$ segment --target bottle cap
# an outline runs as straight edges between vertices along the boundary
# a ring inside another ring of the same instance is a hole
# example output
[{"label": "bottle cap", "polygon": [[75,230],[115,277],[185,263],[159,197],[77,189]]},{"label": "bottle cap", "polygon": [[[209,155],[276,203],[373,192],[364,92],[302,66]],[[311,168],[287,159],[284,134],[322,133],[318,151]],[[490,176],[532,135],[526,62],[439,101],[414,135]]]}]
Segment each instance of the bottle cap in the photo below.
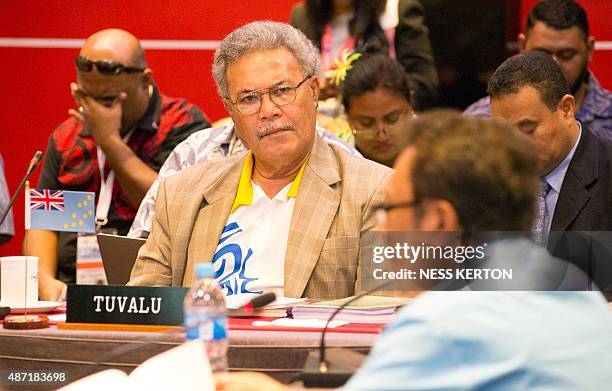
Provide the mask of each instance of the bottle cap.
[{"label": "bottle cap", "polygon": [[196,278],[202,278],[213,277],[215,276],[215,272],[213,264],[208,262],[206,263],[197,263],[195,266],[195,272]]}]

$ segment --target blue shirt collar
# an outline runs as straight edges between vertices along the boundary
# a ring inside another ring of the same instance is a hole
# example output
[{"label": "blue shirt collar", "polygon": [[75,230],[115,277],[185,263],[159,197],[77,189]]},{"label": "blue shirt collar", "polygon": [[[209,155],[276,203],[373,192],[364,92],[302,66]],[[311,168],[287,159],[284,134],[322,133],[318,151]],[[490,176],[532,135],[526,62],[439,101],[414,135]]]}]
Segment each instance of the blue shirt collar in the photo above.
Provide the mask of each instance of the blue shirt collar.
[{"label": "blue shirt collar", "polygon": [[575,143],[563,161],[549,173],[544,177],[547,183],[559,194],[565,176],[570,163],[576,150],[581,138],[582,132],[582,126],[580,122],[576,121],[579,127],[579,135]]}]

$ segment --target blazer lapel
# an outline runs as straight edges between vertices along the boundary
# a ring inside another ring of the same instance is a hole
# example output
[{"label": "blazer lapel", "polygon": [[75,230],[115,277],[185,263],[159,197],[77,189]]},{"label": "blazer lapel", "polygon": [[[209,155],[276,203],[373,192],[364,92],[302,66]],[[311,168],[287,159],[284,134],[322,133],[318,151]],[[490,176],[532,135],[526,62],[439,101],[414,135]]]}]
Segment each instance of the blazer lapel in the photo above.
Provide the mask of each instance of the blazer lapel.
[{"label": "blazer lapel", "polygon": [[332,151],[322,139],[317,136],[308,162],[302,178],[292,217],[289,233],[284,268],[284,289],[286,297],[301,297],[319,257],[322,248],[339,206],[340,197],[334,185],[341,181]]},{"label": "blazer lapel", "polygon": [[592,183],[597,180],[599,168],[599,152],[597,146],[587,128],[583,126],[581,140],[571,161],[564,179],[555,209],[551,226],[551,231],[566,231],[591,197],[587,187]]},{"label": "blazer lapel", "polygon": [[183,286],[190,286],[193,280],[193,269],[196,262],[211,262],[223,229],[228,219],[233,202],[235,198],[240,174],[244,160],[244,156],[219,175],[214,175],[215,180],[203,190],[203,197],[194,223],[191,237],[189,241],[187,260],[183,282]]},{"label": "blazer lapel", "polygon": [[575,219],[581,210],[590,198],[590,195],[584,187],[575,173],[568,170],[566,174],[555,210],[552,223],[551,224],[551,231],[565,231]]}]

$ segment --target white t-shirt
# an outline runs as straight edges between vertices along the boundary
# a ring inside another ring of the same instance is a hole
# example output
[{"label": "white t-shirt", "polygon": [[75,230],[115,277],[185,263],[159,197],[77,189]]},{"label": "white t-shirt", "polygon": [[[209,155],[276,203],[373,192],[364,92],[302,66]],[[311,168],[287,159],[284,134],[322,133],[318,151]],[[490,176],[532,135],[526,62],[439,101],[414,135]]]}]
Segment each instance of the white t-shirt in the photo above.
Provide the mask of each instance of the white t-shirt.
[{"label": "white t-shirt", "polygon": [[290,225],[303,168],[294,181],[288,184],[272,198],[268,197],[263,190],[250,179],[253,161],[249,155],[243,168],[237,195],[231,213],[223,230],[212,261],[216,271],[216,279],[225,293],[228,307],[236,307],[262,293],[272,291],[280,298],[284,294],[284,264]]}]

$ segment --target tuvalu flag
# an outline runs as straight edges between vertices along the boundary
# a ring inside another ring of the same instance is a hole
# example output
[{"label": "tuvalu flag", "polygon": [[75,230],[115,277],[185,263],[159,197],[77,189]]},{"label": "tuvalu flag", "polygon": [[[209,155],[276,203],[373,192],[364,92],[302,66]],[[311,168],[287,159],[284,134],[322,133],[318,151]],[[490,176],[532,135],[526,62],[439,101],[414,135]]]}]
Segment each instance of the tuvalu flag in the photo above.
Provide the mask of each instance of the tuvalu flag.
[{"label": "tuvalu flag", "polygon": [[59,231],[95,233],[95,193],[91,192],[68,191],[62,190],[30,189],[26,191],[25,214],[25,229],[33,229]]}]

